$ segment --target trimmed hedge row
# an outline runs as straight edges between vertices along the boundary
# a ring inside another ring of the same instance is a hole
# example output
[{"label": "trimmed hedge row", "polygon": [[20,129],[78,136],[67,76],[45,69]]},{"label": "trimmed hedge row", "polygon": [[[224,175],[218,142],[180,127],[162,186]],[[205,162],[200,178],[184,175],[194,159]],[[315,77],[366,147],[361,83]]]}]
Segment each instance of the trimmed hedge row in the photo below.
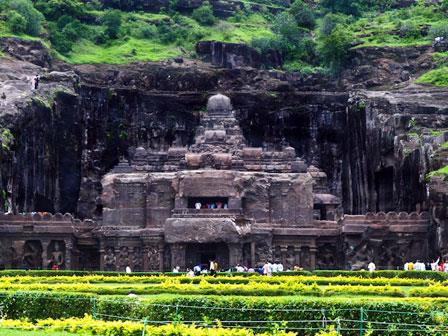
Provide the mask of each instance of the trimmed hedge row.
[{"label": "trimmed hedge row", "polygon": [[398,278],[372,278],[348,277],[330,277],[308,276],[256,277],[243,277],[239,276],[231,277],[220,276],[216,277],[205,276],[193,277],[177,277],[177,278],[161,276],[116,276],[89,275],[85,276],[69,276],[47,277],[24,276],[8,277],[4,277],[0,278],[0,283],[29,284],[37,283],[41,284],[100,283],[139,284],[161,284],[174,281],[181,284],[199,284],[204,282],[212,284],[243,284],[262,283],[273,284],[296,283],[326,285],[366,285],[381,286],[385,285],[402,286],[429,286],[435,283],[434,280]]},{"label": "trimmed hedge row", "polygon": [[[314,271],[280,272],[274,273],[274,277],[281,276],[311,276],[311,275],[327,277],[341,277],[378,278],[391,278],[414,279],[424,279],[438,281],[443,281],[448,280],[448,273],[428,271],[408,271],[380,270],[372,273],[365,271],[321,270]],[[139,272],[127,273],[123,272],[89,271],[63,270],[58,271],[46,270],[1,270],[0,277],[11,276],[35,276],[39,277],[46,276],[81,276],[90,275],[113,276],[158,276],[162,275],[167,276],[184,276],[186,273],[158,272]],[[221,276],[232,277],[236,276],[243,277],[258,277],[257,273],[220,272],[217,274]]]},{"label": "trimmed hedge row", "polygon": [[[69,330],[70,332],[85,335],[136,336],[141,336],[143,331],[144,325],[143,323],[127,321],[109,321],[95,320],[91,317],[87,316],[81,319],[75,318],[60,320],[48,319],[44,320],[40,320],[33,324],[25,321],[17,320],[0,320],[0,327],[23,330],[32,330],[44,328],[47,332],[65,331]],[[189,326],[182,324],[172,324],[161,326],[145,326],[145,336],[176,336],[180,335],[185,336],[255,336],[254,330],[242,328],[228,329],[222,327],[204,328],[200,328],[193,326]],[[294,333],[282,331],[276,331],[275,336],[294,336]],[[273,332],[263,332],[256,335],[261,336],[275,335]],[[324,335],[321,332],[320,336]]]},{"label": "trimmed hedge row", "polygon": [[211,284],[204,281],[197,285],[191,284],[182,284],[174,282],[169,282],[147,286],[135,285],[117,285],[113,286],[107,285],[79,284],[22,284],[0,283],[0,290],[5,290],[50,291],[90,293],[104,295],[125,295],[131,293],[142,295],[167,294],[202,295],[269,296],[301,295],[312,296],[351,295],[363,295],[404,297],[405,293],[398,287],[386,286],[368,286],[332,285],[322,288],[315,284],[308,285],[300,283],[288,282],[280,284],[255,283],[247,284]]},{"label": "trimmed hedge row", "polygon": [[373,335],[427,335],[429,331],[435,336],[444,335],[433,330],[447,324],[448,314],[444,310],[448,300],[396,299],[374,299],[306,298],[285,297],[281,298],[255,297],[248,298],[240,297],[207,296],[157,297],[149,299],[114,297],[95,297],[95,305],[92,296],[66,293],[51,293],[45,292],[19,293],[0,295],[0,305],[6,318],[18,319],[27,318],[33,320],[49,318],[59,318],[78,317],[96,312],[98,318],[108,318],[113,320],[134,318],[140,320],[146,317],[148,321],[210,321],[219,320],[231,327],[232,323],[223,321],[239,321],[232,324],[243,326],[249,324],[245,321],[296,321],[286,323],[289,328],[301,328],[298,335],[313,335],[316,329],[321,327],[323,322],[340,319],[342,328],[355,330],[344,335],[358,335],[362,312],[363,327],[367,329],[369,325],[376,329],[387,329],[380,331],[373,331]]},{"label": "trimmed hedge row", "polygon": [[93,310],[93,304],[95,295],[79,293],[53,293],[37,291],[31,292],[22,291],[10,292],[0,291],[0,311],[5,317],[13,319],[28,318],[33,320],[49,318],[60,318],[81,317],[87,314],[91,314]]}]

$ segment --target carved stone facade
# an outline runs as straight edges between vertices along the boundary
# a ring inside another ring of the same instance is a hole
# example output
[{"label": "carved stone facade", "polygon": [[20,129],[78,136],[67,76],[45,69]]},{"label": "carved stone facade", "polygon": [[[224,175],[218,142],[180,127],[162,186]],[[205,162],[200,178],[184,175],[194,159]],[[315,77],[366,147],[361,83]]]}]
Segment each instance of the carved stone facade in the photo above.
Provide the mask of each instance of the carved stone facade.
[{"label": "carved stone facade", "polygon": [[166,271],[178,266],[183,270],[214,259],[225,269],[240,263],[254,267],[270,260],[283,263],[286,269],[292,269],[296,265],[306,268],[362,268],[372,259],[380,266],[396,267],[409,259],[427,259],[430,219],[427,214],[382,213],[359,216],[343,216],[339,198],[329,193],[325,173],[296,157],[295,150],[284,142],[258,148],[248,147],[233,112],[229,98],[222,95],[215,95],[209,99],[207,110],[196,133],[195,142],[188,148],[174,146],[163,151],[137,147],[130,162],[122,161],[103,179],[102,220],[97,222],[75,220],[69,215],[28,214],[24,215],[0,215],[0,267],[51,268],[55,263],[61,268],[101,269],[111,271],[124,271],[128,266],[137,271]]}]

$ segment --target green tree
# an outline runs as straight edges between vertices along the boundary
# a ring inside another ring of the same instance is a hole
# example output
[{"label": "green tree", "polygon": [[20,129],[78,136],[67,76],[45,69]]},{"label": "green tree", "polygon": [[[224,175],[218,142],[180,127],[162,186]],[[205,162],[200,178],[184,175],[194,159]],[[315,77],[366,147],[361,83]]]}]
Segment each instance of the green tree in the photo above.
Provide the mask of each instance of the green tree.
[{"label": "green tree", "polygon": [[290,48],[294,45],[298,43],[301,36],[301,29],[298,27],[294,18],[291,14],[284,12],[277,15],[273,21],[272,30],[275,34],[287,44],[288,48]]},{"label": "green tree", "polygon": [[[6,12],[8,17],[11,10],[23,17],[25,20],[24,28],[22,30],[24,33],[35,36],[39,35],[42,28],[42,22],[44,18],[42,14],[34,8],[33,3],[29,0],[0,0],[0,9]],[[16,24],[20,19],[13,12],[16,17]],[[15,27],[16,30],[19,27]]]},{"label": "green tree", "polygon": [[21,14],[14,10],[8,12],[7,22],[8,26],[11,31],[12,32],[16,34],[21,34],[25,32],[25,29],[27,22],[26,20]]},{"label": "green tree", "polygon": [[353,38],[351,33],[346,29],[346,27],[338,23],[328,36],[322,36],[318,47],[318,51],[321,57],[324,64],[328,67],[334,72],[338,72],[347,61],[348,61],[350,53],[350,49]]},{"label": "green tree", "polygon": [[296,21],[298,26],[309,29],[314,29],[316,23],[315,14],[313,10],[305,3],[301,0],[296,0],[291,6],[289,11]]},{"label": "green tree", "polygon": [[76,18],[82,18],[86,13],[86,7],[83,3],[78,0],[38,0],[36,3],[36,7],[44,14],[47,19],[54,21],[58,20],[62,15],[70,16]]},{"label": "green tree", "polygon": [[121,25],[122,18],[121,17],[121,12],[118,10],[111,10],[107,12],[106,13],[102,18],[102,22],[106,27],[106,34],[110,37],[108,38],[114,39],[118,37],[118,35]]},{"label": "green tree", "polygon": [[213,10],[211,6],[208,2],[204,2],[203,5],[193,11],[192,16],[192,18],[201,24],[210,26],[214,24],[216,20],[216,18],[213,13]]},{"label": "green tree", "polygon": [[343,13],[349,15],[353,15],[357,16],[360,13],[362,5],[360,0],[320,0],[320,4],[323,8],[328,10],[332,12],[338,12]]},{"label": "green tree", "polygon": [[328,36],[333,30],[336,26],[338,24],[346,24],[347,20],[347,16],[340,14],[329,13],[325,15],[321,21],[320,27],[319,31],[321,36]]}]

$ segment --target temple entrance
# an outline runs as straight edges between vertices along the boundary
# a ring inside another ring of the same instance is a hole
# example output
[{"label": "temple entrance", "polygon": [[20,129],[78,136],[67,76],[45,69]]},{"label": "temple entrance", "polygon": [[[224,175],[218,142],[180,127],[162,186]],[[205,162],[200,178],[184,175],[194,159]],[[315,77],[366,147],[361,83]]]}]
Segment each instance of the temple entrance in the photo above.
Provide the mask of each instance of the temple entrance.
[{"label": "temple entrance", "polygon": [[208,243],[206,244],[188,244],[186,251],[186,267],[191,269],[196,265],[200,264],[208,268],[210,260],[216,260],[218,263],[220,269],[227,269],[229,266],[229,251],[227,245],[224,243]]}]

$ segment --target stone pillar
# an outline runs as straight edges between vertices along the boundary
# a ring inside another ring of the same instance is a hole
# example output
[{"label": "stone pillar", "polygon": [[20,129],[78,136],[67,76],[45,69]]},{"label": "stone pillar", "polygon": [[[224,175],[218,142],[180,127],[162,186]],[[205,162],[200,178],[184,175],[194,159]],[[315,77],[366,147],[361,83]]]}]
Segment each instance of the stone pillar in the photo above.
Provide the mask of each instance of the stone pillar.
[{"label": "stone pillar", "polygon": [[164,247],[165,247],[163,242],[162,242],[158,244],[159,256],[159,271],[162,272],[164,271]]},{"label": "stone pillar", "polygon": [[287,262],[286,258],[287,256],[287,250],[288,246],[286,245],[280,245],[281,256],[281,260],[280,261],[285,268],[286,268]]},{"label": "stone pillar", "polygon": [[48,254],[48,248],[50,244],[50,241],[46,239],[41,239],[42,251],[42,268],[43,270],[48,269],[48,259],[49,261]]},{"label": "stone pillar", "polygon": [[73,243],[71,239],[66,239],[64,240],[65,246],[65,269],[72,269],[73,265],[72,264],[72,257]]},{"label": "stone pillar", "polygon": [[315,246],[311,246],[309,250],[310,252],[310,266],[311,270],[314,270],[316,267],[316,257],[317,247]]},{"label": "stone pillar", "polygon": [[232,244],[228,244],[229,252],[229,266],[232,267],[242,263],[243,249],[243,244],[239,243],[230,243]]},{"label": "stone pillar", "polygon": [[185,271],[185,258],[186,248],[185,244],[176,243],[171,245],[171,269],[172,269],[177,266],[179,266],[181,270],[181,271]]},{"label": "stone pillar", "polygon": [[251,267],[254,268],[257,266],[256,263],[256,244],[255,242],[251,242],[250,245],[251,250],[250,254],[251,258]]},{"label": "stone pillar", "polygon": [[298,265],[300,266],[298,267],[302,267],[301,262],[301,246],[295,246],[295,264]]}]

